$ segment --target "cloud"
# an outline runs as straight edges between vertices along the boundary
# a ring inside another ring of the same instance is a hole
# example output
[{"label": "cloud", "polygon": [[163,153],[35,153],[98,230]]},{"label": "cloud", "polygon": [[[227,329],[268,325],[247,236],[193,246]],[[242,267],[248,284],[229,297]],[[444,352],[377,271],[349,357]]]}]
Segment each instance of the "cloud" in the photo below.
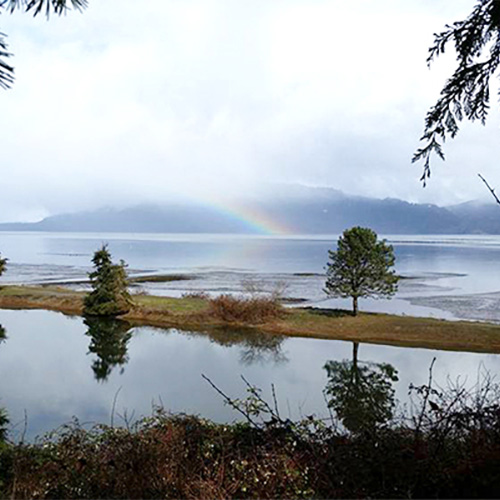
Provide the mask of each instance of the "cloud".
[{"label": "cloud", "polygon": [[[447,146],[454,174],[437,163],[430,187],[423,191],[418,183],[419,167],[409,165],[427,109],[438,96],[444,78],[453,66],[453,56],[441,60],[430,73],[424,63],[433,32],[442,28],[444,24],[464,17],[472,7],[472,2],[371,0],[288,0],[240,2],[229,0],[151,0],[139,5],[133,0],[93,1],[87,11],[45,21],[20,14],[2,17],[2,30],[9,33],[11,49],[15,52],[16,84],[11,91],[0,93],[2,157],[6,194],[0,202],[2,218],[83,209],[105,204],[125,204],[148,201],[157,202],[174,197],[211,197],[257,189],[260,182],[281,180],[331,186],[356,194],[444,203],[484,195],[482,186],[474,187],[472,158],[489,174],[488,158],[498,156],[495,126],[464,133],[455,141],[461,145]],[[465,151],[467,155],[454,156],[454,151]]]}]

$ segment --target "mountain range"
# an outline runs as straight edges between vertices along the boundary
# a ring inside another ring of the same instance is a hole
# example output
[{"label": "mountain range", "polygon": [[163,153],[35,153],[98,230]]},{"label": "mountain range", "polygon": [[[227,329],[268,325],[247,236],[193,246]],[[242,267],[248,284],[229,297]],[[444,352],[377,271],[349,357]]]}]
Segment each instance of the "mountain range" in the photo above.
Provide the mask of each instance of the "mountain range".
[{"label": "mountain range", "polygon": [[272,196],[259,197],[251,196],[242,201],[228,203],[222,207],[212,204],[175,203],[158,205],[139,205],[126,208],[103,208],[92,211],[54,215],[33,223],[0,223],[0,231],[126,232],[153,233],[256,233],[277,232],[303,234],[335,234],[355,225],[370,227],[381,234],[500,234],[500,207],[492,201],[464,203],[445,207],[429,204],[416,204],[393,198],[379,199],[349,195],[334,189],[289,185],[275,190]]}]

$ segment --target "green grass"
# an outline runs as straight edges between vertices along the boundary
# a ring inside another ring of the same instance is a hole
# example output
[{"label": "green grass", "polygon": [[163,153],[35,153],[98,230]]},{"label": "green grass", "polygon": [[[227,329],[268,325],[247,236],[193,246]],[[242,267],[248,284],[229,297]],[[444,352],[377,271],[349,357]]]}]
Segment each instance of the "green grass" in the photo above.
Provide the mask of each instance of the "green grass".
[{"label": "green grass", "polygon": [[197,314],[206,311],[207,307],[207,301],[199,298],[176,298],[155,296],[143,295],[134,295],[133,299],[137,306],[149,309],[153,309],[158,312],[165,311],[176,314]]}]

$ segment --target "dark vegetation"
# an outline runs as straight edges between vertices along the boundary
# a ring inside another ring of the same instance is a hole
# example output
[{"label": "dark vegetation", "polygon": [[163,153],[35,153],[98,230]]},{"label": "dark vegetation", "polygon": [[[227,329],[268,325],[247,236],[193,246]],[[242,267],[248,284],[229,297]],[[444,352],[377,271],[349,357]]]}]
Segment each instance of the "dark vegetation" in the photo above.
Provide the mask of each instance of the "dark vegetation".
[{"label": "dark vegetation", "polygon": [[194,276],[185,275],[181,274],[169,274],[165,275],[151,275],[132,277],[129,278],[129,284],[140,283],[157,283],[177,281],[186,281],[196,279]]},{"label": "dark vegetation", "polygon": [[189,292],[186,292],[182,294],[182,298],[189,299],[194,299],[207,300],[211,297],[210,296],[207,292],[203,291],[193,291]]},{"label": "dark vegetation", "polygon": [[[99,425],[87,430],[76,421],[60,429],[34,444],[3,444],[0,448],[1,496],[12,498],[380,498],[497,498],[500,485],[500,420],[499,387],[485,374],[480,383],[470,391],[459,385],[451,385],[445,390],[436,389],[431,384],[410,388],[413,398],[409,410],[394,416],[390,381],[396,374],[392,372],[381,376],[374,391],[385,404],[386,411],[373,419],[371,414],[362,412],[354,424],[342,414],[342,397],[333,403],[331,416],[325,420],[308,415],[302,421],[293,422],[282,417],[275,401],[270,404],[262,398],[259,390],[248,383],[248,397],[240,400],[231,399],[207,379],[230,405],[242,415],[245,421],[231,424],[217,424],[195,416],[172,415],[158,409],[152,417],[121,427]],[[337,368],[330,364],[329,385],[325,394],[329,402],[352,382],[353,361],[344,360]],[[370,376],[368,371],[382,373],[375,364],[370,364],[362,377]]]}]

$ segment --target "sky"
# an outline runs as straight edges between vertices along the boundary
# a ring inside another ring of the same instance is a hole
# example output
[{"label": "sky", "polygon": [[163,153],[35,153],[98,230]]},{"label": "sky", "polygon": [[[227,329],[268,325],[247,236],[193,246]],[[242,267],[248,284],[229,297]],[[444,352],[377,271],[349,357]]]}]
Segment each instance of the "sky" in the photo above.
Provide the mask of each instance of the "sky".
[{"label": "sky", "polygon": [[152,0],[90,0],[87,10],[48,19],[20,12],[0,15],[0,31],[7,34],[17,79],[12,89],[0,92],[2,194],[0,198],[0,221],[35,221],[47,215],[113,205],[120,206],[167,202],[174,199],[216,201],[256,192],[269,183],[280,182],[333,187],[351,194],[445,205],[476,199],[491,200],[488,192],[477,176],[478,171],[500,189],[499,113],[493,109],[486,126],[464,123],[457,138],[445,145],[446,162],[434,160],[432,176],[425,190],[419,181],[423,165],[411,164],[411,156],[418,146],[425,116],[455,64],[452,48],[428,70],[425,59],[434,34],[447,24],[465,18],[475,4],[475,0]]}]

